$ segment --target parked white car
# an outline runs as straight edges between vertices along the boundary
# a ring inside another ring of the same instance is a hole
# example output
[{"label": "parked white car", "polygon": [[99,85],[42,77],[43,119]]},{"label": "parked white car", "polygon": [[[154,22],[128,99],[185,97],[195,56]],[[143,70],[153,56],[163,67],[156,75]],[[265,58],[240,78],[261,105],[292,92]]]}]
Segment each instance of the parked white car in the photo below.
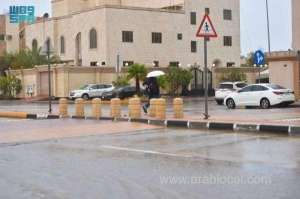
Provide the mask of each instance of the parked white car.
[{"label": "parked white car", "polygon": [[225,98],[224,102],[229,109],[233,109],[237,106],[255,106],[259,107],[259,106],[264,109],[267,109],[271,107],[269,106],[280,105],[287,106],[295,102],[295,99],[294,92],[291,90],[275,84],[255,84],[244,87],[243,89],[242,89],[236,92],[234,92],[230,94]]},{"label": "parked white car", "polygon": [[114,90],[114,86],[110,84],[89,84],[87,85],[86,85],[77,90],[74,90],[70,92],[69,97],[71,99],[82,98],[86,100],[91,99],[89,98],[101,97],[103,93],[112,91]]},{"label": "parked white car", "polygon": [[215,99],[218,105],[223,105],[224,100],[227,96],[233,92],[237,91],[243,88],[248,85],[244,82],[223,82],[222,84],[221,82],[216,90],[215,95]]}]

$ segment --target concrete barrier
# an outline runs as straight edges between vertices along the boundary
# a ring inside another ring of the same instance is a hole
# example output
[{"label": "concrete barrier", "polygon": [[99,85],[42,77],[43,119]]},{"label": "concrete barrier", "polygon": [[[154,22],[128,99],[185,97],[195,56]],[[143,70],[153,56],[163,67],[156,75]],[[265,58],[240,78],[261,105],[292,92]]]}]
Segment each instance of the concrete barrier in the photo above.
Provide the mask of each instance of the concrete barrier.
[{"label": "concrete barrier", "polygon": [[102,114],[101,107],[101,99],[97,98],[96,98],[92,100],[92,117],[98,119],[100,118]]},{"label": "concrete barrier", "polygon": [[184,117],[183,108],[183,99],[181,98],[175,98],[173,101],[173,108],[174,114],[174,118],[178,119],[182,119]]},{"label": "concrete barrier", "polygon": [[156,110],[157,100],[159,99],[155,98],[150,100],[149,115],[151,117],[156,117]]},{"label": "concrete barrier", "polygon": [[79,98],[80,99],[76,99],[75,102],[75,117],[78,118],[83,118],[85,117],[85,113],[84,109],[85,101],[83,99]]},{"label": "concrete barrier", "polygon": [[138,119],[141,118],[141,102],[140,98],[136,97],[129,99],[129,106],[128,104],[129,112],[129,117],[134,119]]},{"label": "concrete barrier", "polygon": [[157,99],[156,104],[156,108],[155,115],[157,119],[161,119],[162,120],[166,118],[166,100],[162,98],[158,98],[160,99]]},{"label": "concrete barrier", "polygon": [[120,118],[121,116],[121,102],[119,98],[113,98],[115,99],[111,99],[111,117],[114,118]]},{"label": "concrete barrier", "polygon": [[0,112],[0,117],[11,118],[23,119],[27,119],[27,115],[29,115],[25,112]]},{"label": "concrete barrier", "polygon": [[59,101],[59,116],[63,118],[69,117],[68,116],[68,100],[65,98],[61,98]]}]

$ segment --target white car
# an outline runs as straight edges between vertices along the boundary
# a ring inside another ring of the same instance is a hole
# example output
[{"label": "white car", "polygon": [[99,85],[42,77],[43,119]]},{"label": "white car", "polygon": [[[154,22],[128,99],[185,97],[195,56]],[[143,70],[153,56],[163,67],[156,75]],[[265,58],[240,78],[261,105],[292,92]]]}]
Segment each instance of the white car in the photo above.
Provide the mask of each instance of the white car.
[{"label": "white car", "polygon": [[103,93],[112,91],[114,90],[114,86],[110,84],[89,84],[87,85],[86,85],[77,90],[74,90],[70,92],[69,97],[71,99],[82,98],[86,100],[91,99],[89,98],[101,97]]},{"label": "white car", "polygon": [[220,83],[218,88],[216,90],[215,95],[215,99],[218,105],[223,105],[224,100],[227,96],[233,92],[237,91],[246,86],[248,85],[244,82],[222,82],[224,83]]},{"label": "white car", "polygon": [[254,84],[246,87],[236,92],[229,94],[224,100],[225,105],[230,109],[234,109],[237,106],[254,106],[259,107],[259,106],[264,109],[266,109],[270,108],[270,106],[278,105],[282,105],[287,106],[295,102],[295,99],[294,92],[291,90],[275,84]]}]

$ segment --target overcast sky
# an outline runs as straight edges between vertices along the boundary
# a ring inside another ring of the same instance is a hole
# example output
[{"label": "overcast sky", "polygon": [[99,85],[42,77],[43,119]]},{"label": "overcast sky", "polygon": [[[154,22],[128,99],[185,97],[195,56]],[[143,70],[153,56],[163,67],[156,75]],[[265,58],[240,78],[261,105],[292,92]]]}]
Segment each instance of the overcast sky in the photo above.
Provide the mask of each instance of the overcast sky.
[{"label": "overcast sky", "polygon": [[[255,51],[257,49],[267,50],[267,37],[266,14],[265,0],[241,0],[241,42],[242,54],[246,54],[251,51]],[[291,9],[290,0],[269,0],[271,31],[271,50],[286,50],[291,48],[292,37],[291,32]],[[50,0],[1,0],[0,11],[2,13],[9,10],[9,5],[28,5],[32,4],[36,6],[36,14],[41,15],[46,12],[52,13],[51,12]]]}]

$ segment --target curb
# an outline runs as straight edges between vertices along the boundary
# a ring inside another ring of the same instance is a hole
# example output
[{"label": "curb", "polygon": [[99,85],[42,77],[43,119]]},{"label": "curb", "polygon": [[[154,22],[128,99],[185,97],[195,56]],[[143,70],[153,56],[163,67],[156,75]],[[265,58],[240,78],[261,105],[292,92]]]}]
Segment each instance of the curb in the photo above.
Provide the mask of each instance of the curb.
[{"label": "curb", "polygon": [[216,130],[234,130],[234,124],[232,123],[222,123],[213,122],[209,123],[209,129]]},{"label": "curb", "polygon": [[283,126],[267,125],[260,125],[259,130],[259,131],[263,132],[267,132],[282,133],[289,133],[289,126]]},{"label": "curb", "polygon": [[172,120],[168,120],[166,121],[167,127],[188,127],[188,121],[182,121]]}]

